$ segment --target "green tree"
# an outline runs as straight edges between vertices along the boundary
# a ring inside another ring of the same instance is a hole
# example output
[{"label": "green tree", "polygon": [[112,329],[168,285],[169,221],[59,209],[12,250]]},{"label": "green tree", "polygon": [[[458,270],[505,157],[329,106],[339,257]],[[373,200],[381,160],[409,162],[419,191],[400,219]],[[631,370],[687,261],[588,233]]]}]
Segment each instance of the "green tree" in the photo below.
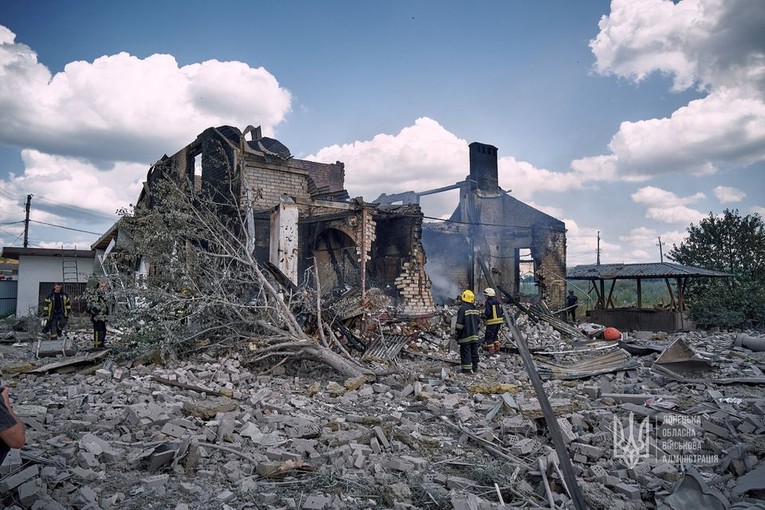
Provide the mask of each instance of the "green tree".
[{"label": "green tree", "polygon": [[765,225],[758,213],[742,217],[737,210],[725,210],[720,216],[711,214],[696,225],[692,224],[688,229],[688,236],[679,246],[674,244],[667,257],[678,263],[731,273],[733,277],[724,279],[714,278],[692,281],[686,294],[690,315],[699,326],[732,328],[763,325],[765,318]]}]

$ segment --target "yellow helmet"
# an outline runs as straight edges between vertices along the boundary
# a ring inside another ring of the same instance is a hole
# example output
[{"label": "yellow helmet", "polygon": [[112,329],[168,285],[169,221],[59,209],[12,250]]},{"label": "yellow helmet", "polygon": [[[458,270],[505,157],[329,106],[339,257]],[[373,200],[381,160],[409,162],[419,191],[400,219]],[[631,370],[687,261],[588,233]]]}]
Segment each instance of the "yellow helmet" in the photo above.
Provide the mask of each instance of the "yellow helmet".
[{"label": "yellow helmet", "polygon": [[470,290],[465,290],[461,295],[461,300],[467,303],[474,303],[475,299],[474,293]]}]

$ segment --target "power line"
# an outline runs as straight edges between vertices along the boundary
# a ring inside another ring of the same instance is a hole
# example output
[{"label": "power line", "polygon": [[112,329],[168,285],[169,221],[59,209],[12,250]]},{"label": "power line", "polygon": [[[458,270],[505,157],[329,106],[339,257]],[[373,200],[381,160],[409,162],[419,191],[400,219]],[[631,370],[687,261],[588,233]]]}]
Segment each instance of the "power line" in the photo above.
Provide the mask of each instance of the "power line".
[{"label": "power line", "polygon": [[116,215],[110,215],[90,209],[74,205],[57,202],[52,201],[41,196],[36,196],[36,199],[42,202],[60,209],[66,210],[77,213],[90,215],[90,216],[113,220]]},{"label": "power line", "polygon": [[[473,226],[508,228],[532,230],[558,230],[549,226],[510,225],[508,224],[500,224],[477,222],[473,222],[440,218],[422,215],[422,218],[427,219],[438,220],[439,222]],[[401,216],[415,217],[416,215],[405,214]]]},{"label": "power line", "polygon": [[0,195],[2,195],[10,199],[16,199],[16,196],[13,195],[7,190],[1,186],[0,187]]},{"label": "power line", "polygon": [[0,228],[0,232],[2,232],[10,236],[13,236],[14,238],[14,239],[11,243],[11,244],[16,241],[20,238],[22,234],[19,234],[17,235],[13,233]]},{"label": "power line", "polygon": [[68,230],[100,236],[104,232],[95,232],[78,229],[54,224],[44,222],[36,220],[30,220],[30,222],[36,223],[44,225],[63,229]]}]

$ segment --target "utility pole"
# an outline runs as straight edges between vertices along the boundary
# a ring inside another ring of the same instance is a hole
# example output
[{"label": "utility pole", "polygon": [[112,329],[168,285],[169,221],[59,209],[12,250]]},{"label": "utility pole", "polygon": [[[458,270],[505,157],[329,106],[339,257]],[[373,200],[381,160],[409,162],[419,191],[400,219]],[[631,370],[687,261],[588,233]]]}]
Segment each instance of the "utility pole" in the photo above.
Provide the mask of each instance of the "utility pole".
[{"label": "utility pole", "polygon": [[28,247],[28,240],[29,222],[30,208],[31,204],[32,194],[28,194],[26,199],[25,210],[24,234],[23,247],[26,248]]},{"label": "utility pole", "polygon": [[598,230],[597,235],[597,260],[596,264],[599,265],[600,265],[600,233]]},{"label": "utility pole", "polygon": [[660,253],[660,262],[663,263],[663,254],[661,237],[659,235],[658,240],[658,245]]}]

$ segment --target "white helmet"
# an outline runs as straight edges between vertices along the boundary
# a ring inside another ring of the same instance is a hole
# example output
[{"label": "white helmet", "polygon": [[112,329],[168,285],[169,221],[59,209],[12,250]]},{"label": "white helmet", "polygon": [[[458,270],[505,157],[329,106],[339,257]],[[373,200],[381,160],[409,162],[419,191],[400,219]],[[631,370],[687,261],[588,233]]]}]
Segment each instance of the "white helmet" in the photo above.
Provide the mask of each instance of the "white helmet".
[{"label": "white helmet", "polygon": [[495,292],[493,288],[487,288],[484,290],[484,294],[487,296],[491,297],[495,296]]}]

